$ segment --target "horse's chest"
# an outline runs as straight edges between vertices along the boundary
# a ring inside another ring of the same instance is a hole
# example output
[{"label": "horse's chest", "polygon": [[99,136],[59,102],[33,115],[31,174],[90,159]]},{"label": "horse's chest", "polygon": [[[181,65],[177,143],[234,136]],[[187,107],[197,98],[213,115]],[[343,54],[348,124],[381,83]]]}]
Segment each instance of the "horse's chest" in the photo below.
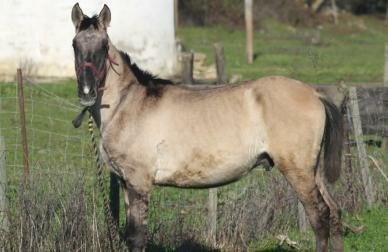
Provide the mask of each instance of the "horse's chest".
[{"label": "horse's chest", "polygon": [[118,176],[124,179],[125,177],[125,170],[123,169],[124,167],[116,162],[115,159],[113,159],[109,153],[109,152],[105,147],[102,140],[100,147],[100,153],[101,157],[104,162],[110,169],[110,170]]}]

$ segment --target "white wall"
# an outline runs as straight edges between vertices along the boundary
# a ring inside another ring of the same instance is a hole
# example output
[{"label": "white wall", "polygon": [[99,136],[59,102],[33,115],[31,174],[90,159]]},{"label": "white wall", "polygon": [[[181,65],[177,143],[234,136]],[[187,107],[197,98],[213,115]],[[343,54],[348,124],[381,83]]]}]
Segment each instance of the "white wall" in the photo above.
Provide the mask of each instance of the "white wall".
[{"label": "white wall", "polygon": [[[51,0],[0,0],[0,7],[2,13],[0,17],[0,79],[5,80],[13,79],[17,67],[21,66],[30,74],[45,77],[74,77],[73,51],[71,46],[74,35],[74,29],[71,19],[71,8],[78,1],[70,0],[55,1]],[[135,62],[145,69],[161,76],[167,76],[174,73],[176,66],[176,57],[174,31],[174,8],[173,0],[79,0],[80,5],[86,15],[98,14],[105,2],[110,7],[112,14],[112,21],[108,33],[112,41],[118,48],[128,52]]]}]

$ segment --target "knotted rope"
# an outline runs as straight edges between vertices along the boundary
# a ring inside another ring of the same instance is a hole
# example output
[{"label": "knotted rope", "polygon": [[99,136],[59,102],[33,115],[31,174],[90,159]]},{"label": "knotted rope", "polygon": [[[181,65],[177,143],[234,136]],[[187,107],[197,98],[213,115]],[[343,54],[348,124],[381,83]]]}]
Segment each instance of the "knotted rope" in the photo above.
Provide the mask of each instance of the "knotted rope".
[{"label": "knotted rope", "polygon": [[120,243],[120,239],[117,228],[116,223],[113,217],[110,207],[110,202],[104,187],[103,168],[97,143],[94,132],[93,122],[93,118],[90,114],[88,122],[88,127],[93,147],[95,158],[97,170],[96,169],[97,175],[98,187],[100,191],[101,195],[103,199],[103,203],[106,221],[108,229],[108,234],[110,245],[111,251],[115,251],[119,249],[121,244]]}]

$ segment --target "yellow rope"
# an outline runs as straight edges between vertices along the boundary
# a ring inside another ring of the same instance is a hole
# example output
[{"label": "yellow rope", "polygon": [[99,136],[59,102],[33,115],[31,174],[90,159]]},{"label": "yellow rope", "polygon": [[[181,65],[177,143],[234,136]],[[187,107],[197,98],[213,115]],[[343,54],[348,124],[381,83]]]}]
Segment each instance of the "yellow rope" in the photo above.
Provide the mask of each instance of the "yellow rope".
[{"label": "yellow rope", "polygon": [[108,229],[108,235],[110,243],[111,250],[114,251],[118,249],[120,244],[120,240],[117,229],[116,222],[113,217],[110,208],[110,203],[108,198],[104,187],[103,168],[100,158],[98,147],[94,133],[93,120],[92,116],[90,114],[88,122],[88,129],[90,134],[94,152],[97,169],[97,174],[98,186],[103,199],[104,211]]}]

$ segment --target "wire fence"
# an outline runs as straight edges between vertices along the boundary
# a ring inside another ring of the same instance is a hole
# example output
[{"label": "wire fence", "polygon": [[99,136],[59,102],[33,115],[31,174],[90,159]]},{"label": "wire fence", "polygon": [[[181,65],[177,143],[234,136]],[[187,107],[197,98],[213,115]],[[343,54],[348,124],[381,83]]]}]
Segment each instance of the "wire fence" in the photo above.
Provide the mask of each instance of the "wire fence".
[{"label": "wire fence", "polygon": [[[89,157],[87,136],[73,129],[69,120],[73,115],[79,111],[78,107],[66,100],[48,92],[38,85],[30,84],[25,86],[25,91],[26,95],[24,100],[25,106],[28,141],[29,153],[29,160],[32,167],[37,166],[45,166],[49,169],[53,168],[62,167],[57,171],[62,173],[77,172],[73,167],[88,167]],[[1,109],[0,113],[1,117],[0,132],[5,138],[5,144],[7,153],[7,167],[13,167],[12,171],[18,175],[23,170],[18,168],[22,167],[21,158],[20,124],[19,119],[18,99],[16,86],[9,85],[1,88],[2,92],[0,97]]]},{"label": "wire fence", "polygon": [[[0,234],[0,245],[5,249],[29,251],[36,250],[62,250],[103,251],[109,248],[103,215],[102,202],[96,189],[96,180],[90,142],[85,124],[79,131],[72,128],[71,121],[80,110],[70,90],[63,91],[60,86],[50,86],[31,84],[25,85],[25,99],[27,134],[29,151],[30,177],[28,186],[23,184],[23,167],[20,134],[17,88],[12,84],[0,86],[0,134],[5,140],[5,166],[7,175],[6,194],[8,200],[7,217],[11,224]],[[214,246],[226,248],[247,248],[251,242],[270,236],[286,234],[298,227],[298,201],[295,194],[276,168],[269,172],[259,167],[238,182],[218,188],[216,192],[216,206],[215,215],[209,211],[209,190],[178,189],[156,187],[153,191],[151,197],[148,222],[150,247],[165,248]],[[388,183],[383,174],[387,174],[388,148],[384,144],[387,139],[387,89],[358,89],[358,101],[360,108],[364,142],[368,158],[368,169],[372,183],[375,204],[386,204],[388,200]],[[365,186],[361,173],[362,169],[354,135],[354,114],[344,109],[347,124],[350,132],[344,154],[343,171],[341,178],[331,189],[343,210],[351,212],[359,210],[367,205],[365,197]],[[122,208],[120,226],[122,231],[124,224],[124,211]],[[214,238],[209,234],[209,230],[214,230],[216,224]]]}]

